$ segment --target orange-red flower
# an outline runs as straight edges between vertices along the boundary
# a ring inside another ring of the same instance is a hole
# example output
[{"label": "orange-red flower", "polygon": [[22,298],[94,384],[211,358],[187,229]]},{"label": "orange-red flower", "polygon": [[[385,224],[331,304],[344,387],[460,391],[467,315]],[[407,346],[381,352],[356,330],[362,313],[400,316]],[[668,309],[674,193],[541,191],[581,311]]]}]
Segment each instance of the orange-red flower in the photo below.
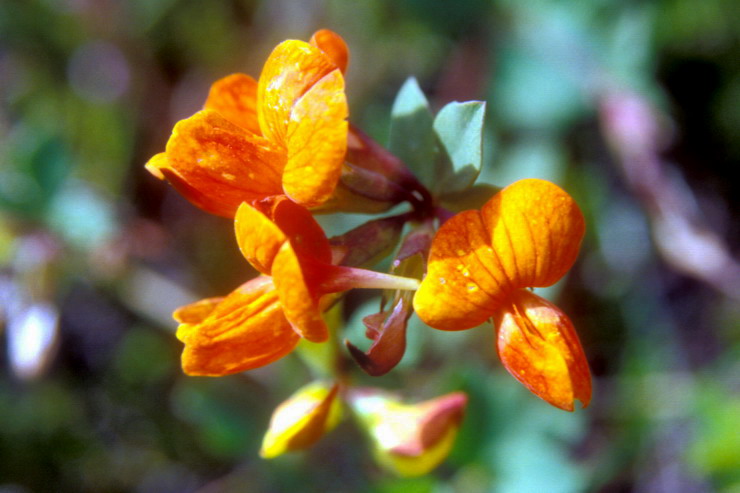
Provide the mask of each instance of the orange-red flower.
[{"label": "orange-red flower", "polygon": [[562,409],[573,410],[574,399],[579,399],[586,407],[591,398],[591,381],[587,362],[576,333],[568,317],[554,305],[530,292],[527,288],[550,286],[564,276],[576,259],[585,228],[583,216],[573,199],[556,185],[542,180],[530,179],[516,182],[502,190],[479,210],[464,211],[444,223],[433,240],[428,262],[428,272],[414,298],[414,308],[422,320],[432,327],[444,330],[460,330],[474,327],[492,318],[497,328],[497,349],[503,363],[510,373],[539,397]]},{"label": "orange-red flower", "polygon": [[251,205],[244,203],[238,208],[234,222],[238,245],[245,258],[263,275],[243,285],[224,298],[211,298],[180,308],[173,316],[181,323],[176,334],[186,345],[182,358],[183,370],[190,375],[223,375],[260,367],[291,353],[301,337],[313,342],[325,342],[330,334],[322,313],[331,299],[329,295],[357,287],[411,289],[418,288],[418,280],[333,264],[331,248],[325,234],[308,210],[283,195]]},{"label": "orange-red flower", "polygon": [[218,81],[212,86],[203,110],[177,124],[167,144],[166,151],[156,155],[147,163],[147,169],[159,178],[166,178],[189,200],[206,211],[232,218],[240,204],[282,194],[307,207],[319,206],[332,195],[340,176],[347,146],[348,114],[343,75],[348,59],[347,47],[341,37],[331,31],[323,30],[314,34],[310,42],[288,40],[278,45],[270,55],[257,82],[248,75],[234,74]]}]

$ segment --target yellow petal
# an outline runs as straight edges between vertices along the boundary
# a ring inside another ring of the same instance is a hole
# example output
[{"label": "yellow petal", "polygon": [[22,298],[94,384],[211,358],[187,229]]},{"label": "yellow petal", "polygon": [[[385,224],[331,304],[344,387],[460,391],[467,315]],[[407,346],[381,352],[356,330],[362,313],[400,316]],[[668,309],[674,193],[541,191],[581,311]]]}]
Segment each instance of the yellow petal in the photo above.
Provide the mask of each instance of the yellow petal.
[{"label": "yellow petal", "polygon": [[263,366],[279,359],[291,352],[300,338],[293,330],[283,314],[277,295],[269,278],[259,277],[239,287],[218,303],[213,300],[204,300],[201,304],[189,305],[177,311],[178,317],[185,321],[178,328],[178,338],[185,343],[182,359],[183,371],[189,375],[218,376],[239,372]]},{"label": "yellow petal", "polygon": [[317,47],[329,57],[336,66],[345,74],[349,59],[349,53],[348,48],[344,40],[336,33],[327,29],[323,29],[314,33],[310,40],[310,44]]},{"label": "yellow petal", "polygon": [[311,275],[305,273],[296,253],[290,242],[285,242],[275,257],[272,266],[272,274],[276,289],[286,317],[295,331],[310,342],[325,342],[329,336],[328,328],[323,318],[319,303],[320,293],[316,293],[308,284],[311,280]]},{"label": "yellow petal", "polygon": [[335,427],[341,417],[341,402],[336,398],[338,390],[338,384],[330,385],[325,382],[313,382],[296,391],[290,398],[278,406],[272,416],[268,430],[264,437],[260,454],[265,459],[273,458],[286,452],[308,448],[321,438],[325,434]]},{"label": "yellow petal", "polygon": [[246,203],[242,203],[236,214],[234,224],[238,245],[242,254],[253,267],[263,274],[270,275],[273,261],[283,243],[287,242],[287,237],[273,221],[257,209]]},{"label": "yellow petal", "polygon": [[495,316],[495,324],[497,328],[497,349],[502,362],[510,373],[536,395],[554,406],[569,411],[573,411],[575,398],[580,400],[585,408],[589,404],[591,397],[591,380],[588,364],[576,332],[567,316],[554,305],[526,290],[520,290],[512,298],[512,304],[498,311]]},{"label": "yellow petal", "polygon": [[212,111],[203,111],[177,123],[167,145],[166,156],[157,155],[147,164],[147,168],[156,175],[163,175],[191,202],[209,212],[228,217],[233,217],[239,205],[245,201],[249,202],[282,193],[282,171],[286,156],[263,138],[253,134],[232,123],[219,114]]},{"label": "yellow petal", "polygon": [[211,88],[203,109],[216,111],[229,121],[257,135],[261,135],[257,113],[257,93],[258,85],[255,79],[247,75],[236,73],[223,78],[215,82]]}]

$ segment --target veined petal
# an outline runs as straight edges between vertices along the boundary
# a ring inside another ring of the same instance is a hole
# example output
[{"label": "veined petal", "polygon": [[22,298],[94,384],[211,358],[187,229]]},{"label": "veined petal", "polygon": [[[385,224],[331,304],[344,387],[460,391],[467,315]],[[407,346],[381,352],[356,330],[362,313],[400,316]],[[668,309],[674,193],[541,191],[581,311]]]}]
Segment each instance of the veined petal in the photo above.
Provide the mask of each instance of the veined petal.
[{"label": "veined petal", "polygon": [[572,266],[576,259],[585,230],[585,223],[582,213],[573,199],[562,189],[550,182],[537,179],[525,179],[513,183],[494,196],[480,211],[486,228],[489,233],[491,245],[500,262],[497,266],[516,288],[550,286],[559,280]]},{"label": "veined petal", "polygon": [[286,452],[308,448],[337,425],[341,417],[341,402],[336,398],[339,387],[337,384],[331,385],[325,382],[313,382],[296,391],[292,396],[277,407],[272,416],[268,430],[264,437],[260,454],[264,458],[273,458]]},{"label": "veined petal", "polygon": [[283,175],[283,188],[286,194],[296,201],[308,207],[318,206],[328,199],[336,187],[341,174],[347,147],[348,110],[344,88],[344,79],[339,71],[333,71],[318,81],[296,100],[291,112],[286,135],[286,144],[288,156]]},{"label": "veined petal", "polygon": [[332,60],[320,50],[306,42],[295,40],[287,40],[278,45],[269,56],[260,75],[258,86],[258,117],[263,135],[287,149],[288,127],[293,109],[298,99],[302,96],[321,79],[330,73],[338,70]]},{"label": "veined petal", "polygon": [[494,318],[497,331],[497,349],[502,362],[506,369],[533,393],[554,406],[569,411],[573,411],[575,398],[580,400],[584,408],[589,404],[591,397],[591,379],[588,364],[576,332],[569,318],[553,304],[526,290],[520,290],[512,298],[511,304],[498,310]]},{"label": "veined petal", "polygon": [[468,329],[481,324],[489,319],[509,288],[509,283],[497,267],[495,257],[488,241],[489,236],[478,211],[464,211],[444,223],[434,237],[429,255],[427,274],[414,297],[414,309],[421,319],[432,327],[445,330],[457,330]]},{"label": "veined petal", "polygon": [[530,179],[519,181],[505,188],[485,204],[481,211],[465,211],[448,220],[435,235],[430,252],[427,275],[414,299],[415,310],[427,324],[438,329],[455,330],[471,328],[487,320],[508,296],[521,288],[549,286],[561,278],[575,261],[585,229],[582,213],[571,197],[556,185],[543,180]]},{"label": "veined petal", "polygon": [[209,212],[228,217],[233,217],[239,205],[245,201],[251,201],[282,193],[281,173],[285,162],[285,156],[266,140],[239,127],[214,111],[202,111],[177,123],[167,144],[166,155],[158,154],[147,163],[147,168],[157,176],[165,176],[179,192],[196,205]]},{"label": "veined petal", "polygon": [[295,331],[304,338],[312,342],[325,342],[329,336],[328,328],[323,318],[319,303],[320,293],[316,293],[309,287],[310,273],[305,274],[294,249],[290,242],[285,242],[275,257],[272,266],[272,275],[275,286],[286,317]]},{"label": "veined petal", "polygon": [[327,29],[323,29],[314,33],[310,40],[310,44],[317,47],[329,57],[336,66],[345,74],[349,59],[349,50],[343,38],[336,33]]},{"label": "veined petal", "polygon": [[213,83],[203,109],[216,111],[229,121],[257,135],[261,135],[257,113],[257,96],[258,84],[256,80],[248,75],[237,73],[225,77]]},{"label": "veined petal", "polygon": [[245,257],[256,269],[265,274],[271,274],[272,263],[276,254],[285,241],[290,241],[297,255],[301,257],[309,257],[319,262],[331,263],[331,251],[329,243],[322,229],[307,209],[280,195],[273,200],[252,205],[245,203],[240,206],[235,217],[235,231],[240,250]]},{"label": "veined petal", "polygon": [[269,278],[259,277],[241,286],[219,302],[213,299],[204,300],[175,311],[177,318],[183,321],[178,328],[177,337],[186,344],[182,356],[183,371],[189,375],[220,376],[257,368],[275,361],[290,353],[298,343],[299,337],[293,330],[283,314],[275,289]]}]

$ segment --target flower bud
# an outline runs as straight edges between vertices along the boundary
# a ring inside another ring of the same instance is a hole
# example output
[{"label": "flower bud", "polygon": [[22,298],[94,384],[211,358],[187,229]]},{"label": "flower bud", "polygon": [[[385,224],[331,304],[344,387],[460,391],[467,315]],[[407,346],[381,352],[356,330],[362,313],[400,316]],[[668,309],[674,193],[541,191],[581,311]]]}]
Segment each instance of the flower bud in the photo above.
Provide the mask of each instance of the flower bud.
[{"label": "flower bud", "polygon": [[315,443],[326,433],[332,430],[341,419],[341,402],[336,398],[338,391],[339,385],[317,381],[309,384],[296,391],[292,396],[277,407],[272,416],[268,430],[264,437],[260,454],[264,458],[268,459],[276,457],[286,452],[304,449],[309,447]]},{"label": "flower bud", "polygon": [[358,417],[373,442],[375,457],[380,464],[401,476],[410,477],[426,474],[440,464],[449,454],[457,434],[467,402],[467,396],[461,392],[455,392],[413,405],[402,404],[395,397],[376,389],[357,389],[350,394],[349,401]]}]

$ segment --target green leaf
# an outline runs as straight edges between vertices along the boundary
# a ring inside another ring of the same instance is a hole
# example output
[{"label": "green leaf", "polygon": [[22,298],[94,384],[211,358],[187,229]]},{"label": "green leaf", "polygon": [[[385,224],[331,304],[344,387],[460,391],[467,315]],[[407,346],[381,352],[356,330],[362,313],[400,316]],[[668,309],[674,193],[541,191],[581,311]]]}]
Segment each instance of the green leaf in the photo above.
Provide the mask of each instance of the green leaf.
[{"label": "green leaf", "polygon": [[474,183],[480,171],[482,164],[482,137],[485,109],[485,102],[471,101],[469,102],[453,102],[448,104],[439,112],[434,121],[433,125],[441,146],[441,157],[438,161],[438,189],[446,194],[464,191]]},{"label": "green leaf", "polygon": [[437,140],[433,126],[434,121],[429,104],[415,78],[411,77],[404,83],[395,100],[392,108],[389,147],[390,151],[403,161],[410,170],[425,186],[430,187],[436,181],[434,164],[438,155]]}]

